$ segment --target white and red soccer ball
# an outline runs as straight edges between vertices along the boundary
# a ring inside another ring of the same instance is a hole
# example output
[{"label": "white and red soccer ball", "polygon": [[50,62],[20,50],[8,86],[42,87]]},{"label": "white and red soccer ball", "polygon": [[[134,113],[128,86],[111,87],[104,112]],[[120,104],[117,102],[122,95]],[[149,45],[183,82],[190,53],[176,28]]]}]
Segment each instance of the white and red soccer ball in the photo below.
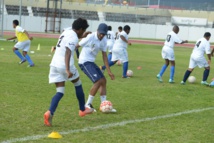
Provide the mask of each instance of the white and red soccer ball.
[{"label": "white and red soccer ball", "polygon": [[128,70],[127,73],[127,75],[128,77],[132,77],[133,75],[133,71],[132,70]]},{"label": "white and red soccer ball", "polygon": [[104,113],[110,112],[113,108],[113,106],[111,102],[106,100],[107,101],[103,101],[100,105],[100,111]]}]

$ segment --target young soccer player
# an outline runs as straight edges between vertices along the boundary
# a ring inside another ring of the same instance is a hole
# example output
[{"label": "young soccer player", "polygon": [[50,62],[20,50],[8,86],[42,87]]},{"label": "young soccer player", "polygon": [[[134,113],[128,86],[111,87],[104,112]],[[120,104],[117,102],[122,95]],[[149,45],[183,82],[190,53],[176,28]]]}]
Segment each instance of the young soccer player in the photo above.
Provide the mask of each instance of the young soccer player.
[{"label": "young soccer player", "polygon": [[[209,85],[209,83],[207,83],[207,79],[209,75],[210,70],[210,66],[209,66],[211,62],[211,50],[209,40],[211,36],[212,35],[208,32],[207,31],[204,35],[204,37],[199,39],[196,43],[194,48],[190,57],[189,66],[188,70],[185,73],[183,79],[183,81],[181,81],[181,84],[185,84],[185,83],[189,76],[197,65],[200,68],[204,67],[205,69],[203,75],[203,77],[201,83],[203,85]],[[206,53],[208,58],[208,60],[207,62],[205,56],[204,58],[204,53]]]},{"label": "young soccer player", "polygon": [[75,20],[72,25],[72,30],[67,30],[62,33],[59,38],[58,42],[56,46],[56,50],[51,62],[50,66],[49,79],[49,83],[55,83],[56,87],[56,93],[53,97],[50,106],[49,110],[44,114],[44,123],[47,127],[52,125],[52,119],[59,102],[63,96],[64,95],[65,87],[65,81],[71,81],[74,85],[76,93],[76,96],[79,102],[79,116],[85,116],[85,115],[93,112],[93,108],[85,108],[85,99],[81,81],[79,78],[79,74],[74,64],[74,54],[76,46],[78,42],[78,40],[89,26],[87,22],[87,20],[79,18],[80,19]]},{"label": "young soccer player", "polygon": [[[103,23],[101,23],[98,28],[97,32],[93,32],[93,33],[88,35],[87,37],[82,39],[77,46],[78,47],[80,47],[81,45],[82,48],[79,59],[79,65],[81,69],[90,79],[94,84],[93,85],[90,91],[90,93],[88,99],[86,103],[86,106],[88,106],[92,107],[92,103],[95,95],[96,95],[97,91],[100,90],[100,96],[101,102],[105,101],[106,99],[106,79],[101,71],[98,66],[94,63],[97,55],[99,51],[103,51],[102,52],[103,61],[106,66],[106,68],[111,79],[114,80],[114,76],[111,71],[108,65],[108,61],[106,52],[107,48],[107,40],[106,36],[108,29],[107,25]],[[114,110],[113,108],[111,112],[116,112],[115,108]]]},{"label": "young soccer player", "polygon": [[119,26],[118,28],[118,32],[116,32],[116,35],[115,40],[117,36],[120,32],[124,31],[123,30],[122,26]]},{"label": "young soccer player", "polygon": [[[14,45],[13,52],[19,57],[21,61],[18,63],[20,64],[24,63],[27,60],[29,64],[28,67],[33,67],[34,65],[34,64],[30,57],[27,53],[30,49],[30,47],[31,41],[29,41],[33,39],[33,38],[29,36],[28,32],[26,30],[19,26],[19,21],[17,20],[13,20],[13,27],[15,30],[16,36],[6,39],[8,40],[12,40],[17,38],[18,42]],[[19,49],[23,51],[22,55],[19,51]]]},{"label": "young soccer player", "polygon": [[157,77],[159,81],[159,82],[163,82],[162,77],[162,76],[167,68],[169,64],[170,63],[171,63],[170,74],[169,84],[170,83],[174,83],[174,79],[175,65],[174,47],[175,42],[177,44],[189,43],[188,42],[187,40],[183,41],[178,37],[179,28],[176,24],[173,28],[174,29],[170,32],[168,34],[165,41],[164,45],[162,49],[162,58],[165,59],[165,63],[162,67],[158,75],[157,76]]},{"label": "young soccer player", "polygon": [[[115,41],[115,43],[113,47],[112,54],[112,58],[110,63],[109,61],[109,66],[113,66],[119,59],[123,64],[123,73],[122,77],[125,78],[127,78],[128,62],[128,58],[127,45],[131,45],[131,44],[128,40],[128,35],[130,32],[131,28],[127,25],[125,26],[124,27],[124,31],[123,31],[117,35],[117,37]],[[103,72],[106,68],[106,66],[102,66],[102,67]]]}]

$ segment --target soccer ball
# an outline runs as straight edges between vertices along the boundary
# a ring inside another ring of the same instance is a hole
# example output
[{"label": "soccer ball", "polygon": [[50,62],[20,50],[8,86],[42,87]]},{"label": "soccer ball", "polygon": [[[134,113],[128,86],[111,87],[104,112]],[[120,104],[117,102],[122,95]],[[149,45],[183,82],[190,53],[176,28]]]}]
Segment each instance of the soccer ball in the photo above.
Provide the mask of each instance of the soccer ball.
[{"label": "soccer ball", "polygon": [[118,60],[116,64],[119,66],[121,66],[121,64],[122,64],[120,60]]},{"label": "soccer ball", "polygon": [[127,75],[128,77],[132,77],[133,75],[133,71],[132,70],[128,70],[127,73]]},{"label": "soccer ball", "polygon": [[107,101],[103,101],[100,105],[100,111],[104,113],[106,113],[112,110],[113,108],[113,106],[111,102],[106,100]]},{"label": "soccer ball", "polygon": [[191,83],[195,83],[196,79],[194,76],[190,76],[188,79],[188,82]]}]

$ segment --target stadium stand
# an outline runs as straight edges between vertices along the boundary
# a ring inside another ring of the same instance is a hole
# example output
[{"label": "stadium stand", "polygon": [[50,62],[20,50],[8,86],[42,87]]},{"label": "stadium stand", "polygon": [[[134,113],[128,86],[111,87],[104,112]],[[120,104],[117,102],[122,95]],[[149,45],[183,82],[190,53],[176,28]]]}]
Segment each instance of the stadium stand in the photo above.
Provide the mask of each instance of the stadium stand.
[{"label": "stadium stand", "polygon": [[[15,5],[6,5],[6,8],[8,15],[19,15],[19,6]],[[27,8],[27,6],[22,6],[22,15],[28,16],[29,14]]]},{"label": "stadium stand", "polygon": [[85,18],[91,20],[99,20],[97,11],[87,11],[73,10],[73,15],[75,19],[80,17]]}]

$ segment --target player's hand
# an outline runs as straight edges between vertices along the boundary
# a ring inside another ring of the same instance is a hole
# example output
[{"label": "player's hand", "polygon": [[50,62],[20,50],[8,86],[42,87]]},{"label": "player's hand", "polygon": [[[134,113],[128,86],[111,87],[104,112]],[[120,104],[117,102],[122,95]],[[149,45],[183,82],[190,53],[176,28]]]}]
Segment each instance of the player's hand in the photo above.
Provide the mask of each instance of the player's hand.
[{"label": "player's hand", "polygon": [[188,43],[188,40],[183,41],[186,43]]},{"label": "player's hand", "polygon": [[110,72],[111,73],[108,73],[112,81],[113,80],[115,79],[114,74]]},{"label": "player's hand", "polygon": [[67,76],[69,78],[71,78],[73,76],[73,72],[72,74],[69,70],[66,70]]},{"label": "player's hand", "polygon": [[28,38],[31,40],[33,40],[33,37]]},{"label": "player's hand", "polygon": [[130,42],[128,42],[128,45],[132,45],[132,43]]},{"label": "player's hand", "polygon": [[56,47],[52,46],[51,51],[52,54],[56,49]]}]

